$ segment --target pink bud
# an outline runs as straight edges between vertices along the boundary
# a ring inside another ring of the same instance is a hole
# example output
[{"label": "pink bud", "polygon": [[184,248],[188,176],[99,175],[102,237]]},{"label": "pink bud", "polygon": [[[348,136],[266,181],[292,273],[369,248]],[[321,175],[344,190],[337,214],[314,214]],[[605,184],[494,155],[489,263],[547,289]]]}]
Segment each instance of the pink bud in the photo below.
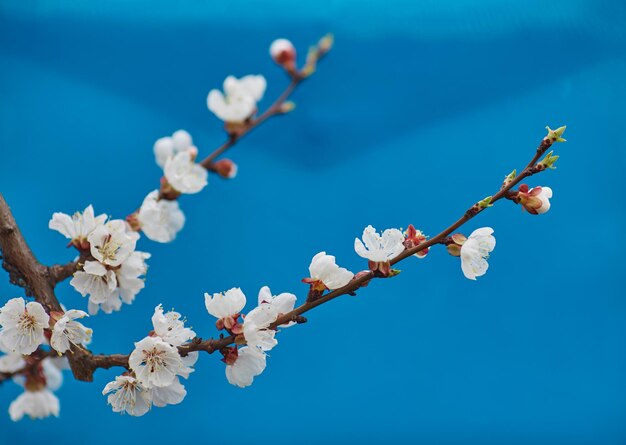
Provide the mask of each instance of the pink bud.
[{"label": "pink bud", "polygon": [[225,347],[220,350],[220,352],[223,356],[222,360],[225,364],[229,365],[233,365],[237,359],[238,357],[238,351],[237,347]]},{"label": "pink bud", "polygon": [[289,40],[281,38],[273,41],[270,47],[270,54],[273,60],[278,64],[288,69],[292,69],[294,67],[296,56],[296,51],[294,46]]},{"label": "pink bud", "polygon": [[213,164],[217,173],[224,178],[230,179],[234,178],[237,174],[238,169],[237,165],[232,160],[228,159],[221,159]]}]

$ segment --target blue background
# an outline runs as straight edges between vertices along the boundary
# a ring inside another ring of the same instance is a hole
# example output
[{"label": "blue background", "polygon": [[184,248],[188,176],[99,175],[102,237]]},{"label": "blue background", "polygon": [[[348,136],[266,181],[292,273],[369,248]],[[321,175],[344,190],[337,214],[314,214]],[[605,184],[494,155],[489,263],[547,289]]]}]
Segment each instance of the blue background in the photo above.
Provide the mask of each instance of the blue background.
[{"label": "blue background", "polygon": [[[146,289],[121,312],[88,319],[95,332],[92,349],[97,352],[126,352],[150,330],[150,316],[158,302],[184,313],[200,336],[214,336],[214,320],[205,313],[202,294],[241,286],[252,302],[263,284],[305,298],[309,260],[320,249],[336,255],[340,264],[355,271],[367,266],[353,251],[353,240],[369,223],[378,228],[417,226],[432,236],[453,221],[473,202],[495,192],[505,174],[526,164],[548,126],[568,125],[567,144],[558,145],[558,169],[532,178],[530,185],[550,185],[554,191],[552,211],[537,218],[504,201],[469,223],[464,232],[492,225],[498,240],[488,274],[475,282],[463,278],[458,260],[437,247],[426,260],[407,259],[400,277],[371,284],[355,298],[343,297],[310,313],[309,324],[281,333],[265,372],[246,391],[227,384],[219,357],[203,355],[189,381],[186,402],[135,418],[112,413],[100,391],[121,370],[97,371],[94,384],[73,381],[68,373],[59,395],[63,407],[60,419],[14,422],[0,414],[0,444],[35,444],[53,437],[80,444],[129,443],[360,443],[523,444],[626,444],[626,325],[623,174],[626,163],[624,127],[626,91],[626,7],[623,1],[421,1],[402,0],[177,2],[155,1],[65,2],[3,0],[0,6],[0,187],[38,258],[49,265],[73,258],[62,237],[46,228],[53,211],[71,213],[92,203],[96,210],[121,218],[137,207],[146,193],[157,187],[160,172],[153,159],[152,143],[182,127],[191,133],[203,157],[224,140],[220,122],[206,109],[205,95],[229,74],[264,73],[269,84],[263,108],[288,82],[266,53],[272,39],[292,38],[303,57],[306,46],[328,31],[336,33],[336,46],[317,74],[293,95],[298,109],[259,128],[229,153],[241,168],[235,181],[213,177],[203,193],[180,199],[189,222],[174,244],[161,245],[142,239],[139,247],[152,253]],[[86,309],[86,301],[65,282],[57,291],[65,306]],[[21,390],[9,382],[0,389],[2,411]],[[0,273],[1,299],[24,295]]]}]

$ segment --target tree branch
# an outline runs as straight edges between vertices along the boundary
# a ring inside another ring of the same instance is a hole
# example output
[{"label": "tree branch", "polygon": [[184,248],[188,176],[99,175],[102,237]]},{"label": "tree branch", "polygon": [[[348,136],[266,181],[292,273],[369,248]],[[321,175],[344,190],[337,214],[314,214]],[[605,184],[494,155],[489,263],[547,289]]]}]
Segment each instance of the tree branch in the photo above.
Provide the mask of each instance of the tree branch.
[{"label": "tree branch", "polygon": [[285,114],[282,108],[285,102],[296,89],[296,87],[306,78],[297,73],[293,73],[291,82],[283,92],[266,111],[257,117],[251,119],[242,127],[230,133],[227,141],[213,152],[198,163],[210,171],[214,171],[212,165],[214,160],[233,146],[243,137],[271,117],[276,115]]},{"label": "tree branch", "polygon": [[76,272],[81,261],[77,260],[63,265],[55,265],[48,267],[48,273],[51,279],[56,284],[63,281],[72,276]]},{"label": "tree branch", "polygon": [[47,268],[39,263],[26,243],[9,207],[1,193],[0,194],[0,248],[3,258],[3,268],[9,272],[11,283],[23,287],[28,295],[33,297],[49,311],[61,311],[61,307],[54,293],[54,284]]},{"label": "tree branch", "polygon": [[[355,278],[345,286],[341,288],[328,293],[316,299],[308,301],[289,312],[280,316],[275,322],[270,325],[270,329],[277,329],[281,325],[293,321],[300,323],[307,322],[301,315],[342,295],[354,295],[357,290],[368,283],[372,279],[381,277],[370,271]],[[472,219],[486,208],[477,203],[468,209],[462,217],[434,237],[406,250],[397,257],[390,261],[391,265],[396,264],[418,252],[437,244],[445,244],[446,237]],[[510,181],[502,185],[499,191],[491,197],[490,204],[507,197],[509,191],[524,179],[546,169],[537,163],[540,159],[556,140],[549,135],[540,144],[533,158],[519,175]],[[197,337],[189,343],[178,348],[180,355],[184,356],[193,351],[205,351],[209,354],[235,343],[237,338],[233,335],[222,338],[203,340]],[[128,368],[128,355],[121,355],[117,354],[109,356],[91,356],[99,358],[93,364],[97,367],[108,368],[114,366],[122,366]]]}]

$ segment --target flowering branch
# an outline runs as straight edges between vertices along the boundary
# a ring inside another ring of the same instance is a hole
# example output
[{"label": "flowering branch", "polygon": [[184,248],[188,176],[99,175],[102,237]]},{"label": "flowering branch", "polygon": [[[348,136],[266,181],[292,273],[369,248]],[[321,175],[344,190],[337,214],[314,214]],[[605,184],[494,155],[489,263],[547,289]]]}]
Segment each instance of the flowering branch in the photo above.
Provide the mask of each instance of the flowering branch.
[{"label": "flowering branch", "polygon": [[[438,244],[450,244],[451,240],[447,239],[449,235],[497,201],[503,198],[508,198],[511,190],[524,179],[541,172],[552,166],[538,161],[554,143],[559,139],[565,128],[554,131],[550,130],[548,134],[541,142],[536,151],[535,155],[521,173],[514,178],[505,182],[497,193],[473,205],[454,223],[435,236],[403,251],[396,257],[389,261],[390,265],[394,265],[409,257]],[[377,278],[385,278],[389,276],[371,270],[357,275],[346,285],[313,299],[309,299],[303,304],[286,313],[281,315],[269,325],[269,329],[276,330],[282,325],[292,322],[299,324],[306,322],[302,314],[343,295],[356,295],[356,290],[368,285],[370,280]],[[178,346],[179,355],[185,356],[193,352],[202,351],[210,354],[245,340],[239,339],[237,335],[230,335],[221,338],[204,340],[198,337],[184,345]],[[120,366],[129,369],[128,361],[129,355],[116,354],[112,355],[92,355],[88,353],[84,358],[86,366],[92,373],[98,368],[109,368],[115,366]]]},{"label": "flowering branch", "polygon": [[315,71],[317,63],[330,49],[333,40],[328,35],[312,47],[302,68],[296,68],[294,46],[282,38],[270,46],[270,55],[289,75],[291,82],[279,97],[262,113],[257,116],[257,102],[262,98],[266,85],[264,76],[252,75],[239,79],[229,76],[224,83],[224,92],[212,89],[207,98],[208,108],[225,123],[228,140],[203,160],[196,162],[198,151],[188,133],[182,129],[154,144],[155,159],[164,172],[160,188],[149,193],[140,208],[124,220],[109,220],[106,214],[96,216],[92,206],[72,216],[56,212],[48,224],[50,228],[63,234],[80,255],[68,264],[47,267],[38,262],[24,239],[4,198],[0,195],[0,248],[11,282],[21,287],[36,301],[27,303],[23,298],[12,298],[0,310],[0,363],[0,382],[9,378],[23,384],[25,391],[8,407],[11,418],[17,421],[27,414],[34,418],[58,415],[60,403],[53,393],[61,377],[57,361],[67,360],[76,380],[91,381],[97,368],[123,367],[125,371],[103,389],[114,411],[140,416],[151,408],[180,403],[187,393],[179,378],[188,378],[201,351],[222,354],[227,380],[238,387],[247,387],[266,367],[266,353],[277,345],[276,334],[284,329],[307,321],[303,314],[342,295],[353,295],[375,278],[391,278],[401,272],[391,267],[410,256],[425,257],[434,245],[445,245],[451,256],[460,257],[463,274],[470,279],[484,275],[488,267],[487,258],[496,246],[492,228],[486,227],[475,230],[469,237],[455,231],[499,200],[507,199],[535,215],[548,212],[552,190],[548,187],[530,187],[520,181],[552,167],[558,157],[547,151],[556,142],[563,142],[564,127],[548,131],[528,165],[517,175],[515,170],[507,176],[498,191],[471,206],[457,221],[430,239],[410,224],[404,233],[397,229],[387,229],[380,236],[371,225],[364,230],[362,239],[355,239],[356,254],[368,260],[368,269],[355,274],[337,265],[334,256],[321,252],[314,256],[309,267],[310,276],[301,280],[310,286],[306,302],[296,307],[296,295],[289,293],[274,295],[267,286],[260,289],[257,306],[245,315],[246,295],[238,288],[211,295],[204,294],[207,312],[217,319],[218,338],[203,339],[186,326],[181,314],[157,306],[152,317],[153,330],[136,344],[131,354],[93,354],[86,346],[91,341],[92,331],[77,320],[89,315],[81,310],[63,308],[54,293],[56,284],[72,276],[71,285],[84,296],[89,295],[89,314],[117,312],[123,303],[130,304],[143,287],[149,254],[135,250],[140,231],[156,242],[171,242],[186,221],[176,198],[185,193],[199,193],[207,184],[208,171],[229,178],[234,177],[237,167],[228,159],[216,160],[245,135],[271,117],[291,111],[294,105],[287,100],[298,85]]},{"label": "flowering branch", "polygon": [[229,135],[229,139],[222,145],[201,161],[198,163],[208,170],[219,174],[219,169],[213,161],[237,143],[240,139],[271,117],[277,115],[288,113],[293,109],[293,104],[286,103],[287,100],[295,90],[298,85],[306,78],[299,72],[290,73],[291,78],[291,82],[283,92],[267,110],[257,117],[249,120],[243,127],[234,129]]}]

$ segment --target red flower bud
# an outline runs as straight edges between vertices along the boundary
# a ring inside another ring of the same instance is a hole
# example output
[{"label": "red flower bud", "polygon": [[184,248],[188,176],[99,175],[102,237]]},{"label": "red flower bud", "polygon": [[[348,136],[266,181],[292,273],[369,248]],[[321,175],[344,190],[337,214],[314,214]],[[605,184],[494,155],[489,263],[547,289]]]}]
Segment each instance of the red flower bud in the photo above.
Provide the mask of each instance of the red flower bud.
[{"label": "red flower bud", "polygon": [[270,54],[272,58],[277,64],[282,66],[289,71],[295,70],[295,66],[296,52],[295,48],[289,40],[281,38],[273,41],[270,47]]},{"label": "red flower bud", "polygon": [[221,159],[213,164],[215,170],[220,176],[224,178],[231,179],[235,177],[237,173],[238,169],[237,165],[232,160],[228,159]]}]

